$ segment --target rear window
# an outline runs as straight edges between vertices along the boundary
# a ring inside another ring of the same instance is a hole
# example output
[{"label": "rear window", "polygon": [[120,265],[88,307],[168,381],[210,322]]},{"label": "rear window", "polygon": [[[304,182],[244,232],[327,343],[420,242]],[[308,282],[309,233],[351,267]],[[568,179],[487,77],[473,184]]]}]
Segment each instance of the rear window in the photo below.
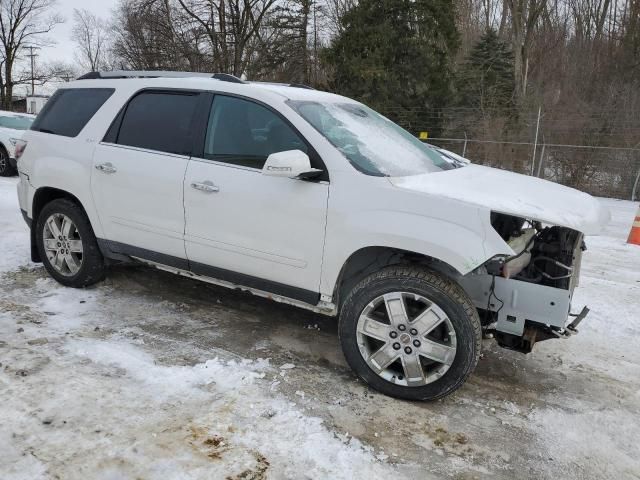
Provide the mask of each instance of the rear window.
[{"label": "rear window", "polygon": [[84,88],[82,89],[59,89],[49,100],[31,126],[31,130],[69,137],[76,137],[92,117],[113,93],[115,89],[103,88]]},{"label": "rear window", "polygon": [[183,93],[146,91],[135,96],[129,103],[125,110],[117,137],[117,144],[176,154],[190,154],[192,145],[192,121],[198,102],[199,94],[188,92]]}]

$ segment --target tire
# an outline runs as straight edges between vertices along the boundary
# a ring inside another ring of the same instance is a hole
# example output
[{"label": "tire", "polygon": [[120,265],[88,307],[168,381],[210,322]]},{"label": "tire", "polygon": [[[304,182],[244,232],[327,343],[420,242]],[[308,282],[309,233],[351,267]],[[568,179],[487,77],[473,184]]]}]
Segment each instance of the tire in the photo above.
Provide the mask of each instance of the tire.
[{"label": "tire", "polygon": [[[482,336],[480,320],[477,311],[468,296],[458,284],[440,274],[423,267],[403,266],[392,266],[370,275],[358,283],[348,295],[341,309],[339,323],[339,337],[346,360],[355,373],[374,389],[389,396],[409,400],[434,400],[450,394],[460,387],[474,370],[480,357]],[[385,368],[384,364],[396,354],[401,355]]]},{"label": "tire", "polygon": [[0,146],[0,177],[6,177],[14,176],[18,173],[9,162],[9,155],[4,147]]},{"label": "tire", "polygon": [[[96,283],[103,279],[105,271],[104,259],[99,249],[94,232],[87,217],[82,208],[75,203],[67,199],[56,199],[45,205],[41,211],[34,226],[37,249],[44,265],[49,274],[57,281],[66,286],[77,288],[82,288]],[[71,222],[71,226],[65,223],[65,219]],[[55,225],[48,223],[53,221]],[[64,232],[67,225],[68,230]]]}]

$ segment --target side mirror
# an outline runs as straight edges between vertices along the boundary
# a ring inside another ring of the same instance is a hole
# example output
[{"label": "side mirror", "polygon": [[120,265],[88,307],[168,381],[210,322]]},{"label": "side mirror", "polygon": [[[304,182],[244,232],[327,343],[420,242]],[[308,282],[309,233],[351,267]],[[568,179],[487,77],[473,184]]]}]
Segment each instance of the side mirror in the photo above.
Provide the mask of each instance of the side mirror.
[{"label": "side mirror", "polygon": [[312,168],[310,162],[308,155],[299,150],[290,150],[270,154],[263,167],[262,171],[262,175],[292,178],[311,178],[318,175],[322,170]]}]

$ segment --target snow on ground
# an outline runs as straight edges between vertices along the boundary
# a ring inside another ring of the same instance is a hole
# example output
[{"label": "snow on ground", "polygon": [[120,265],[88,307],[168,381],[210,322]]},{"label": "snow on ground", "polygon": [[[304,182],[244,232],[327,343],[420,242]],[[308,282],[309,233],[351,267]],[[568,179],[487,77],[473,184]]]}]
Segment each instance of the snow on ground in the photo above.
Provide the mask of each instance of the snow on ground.
[{"label": "snow on ground", "polygon": [[25,233],[25,225],[22,219],[18,206],[17,192],[13,185],[17,184],[15,179],[10,179],[0,178],[0,218],[2,223],[1,244],[5,250],[0,257],[0,271],[7,271],[25,263],[24,251],[16,247],[24,243]]},{"label": "snow on ground", "polygon": [[105,282],[85,290],[65,289],[48,277],[41,266],[29,263],[28,233],[17,207],[14,179],[0,179],[0,479],[158,479],[447,478],[640,479],[640,323],[635,312],[640,305],[640,247],[624,244],[637,204],[622,201],[602,200],[613,212],[612,222],[601,237],[588,237],[581,284],[575,296],[575,311],[586,303],[593,310],[573,339],[543,342],[527,357],[487,343],[477,371],[459,393],[434,403],[406,403],[371,392],[348,371],[339,351],[334,320],[146,268],[114,268]]}]

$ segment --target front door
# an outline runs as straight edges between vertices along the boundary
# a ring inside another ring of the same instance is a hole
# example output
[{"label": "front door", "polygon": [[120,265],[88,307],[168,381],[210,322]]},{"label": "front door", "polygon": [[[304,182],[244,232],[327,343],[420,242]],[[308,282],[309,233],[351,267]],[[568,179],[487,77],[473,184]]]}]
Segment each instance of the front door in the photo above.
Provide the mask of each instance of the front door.
[{"label": "front door", "polygon": [[[114,250],[185,268],[183,182],[192,145],[192,124],[200,94],[187,92],[168,92],[149,90],[137,94],[128,104],[120,121],[115,122],[106,139],[97,146],[94,154],[91,180],[94,199],[106,239],[111,241]],[[162,258],[154,254],[163,254]]]},{"label": "front door", "polygon": [[185,178],[185,244],[191,267],[194,272],[314,303],[318,298],[325,230],[329,183],[265,176],[260,173],[269,153],[298,149],[310,153],[310,148],[297,132],[278,114],[263,105],[232,96],[216,95],[209,118],[203,153],[190,161]]}]

